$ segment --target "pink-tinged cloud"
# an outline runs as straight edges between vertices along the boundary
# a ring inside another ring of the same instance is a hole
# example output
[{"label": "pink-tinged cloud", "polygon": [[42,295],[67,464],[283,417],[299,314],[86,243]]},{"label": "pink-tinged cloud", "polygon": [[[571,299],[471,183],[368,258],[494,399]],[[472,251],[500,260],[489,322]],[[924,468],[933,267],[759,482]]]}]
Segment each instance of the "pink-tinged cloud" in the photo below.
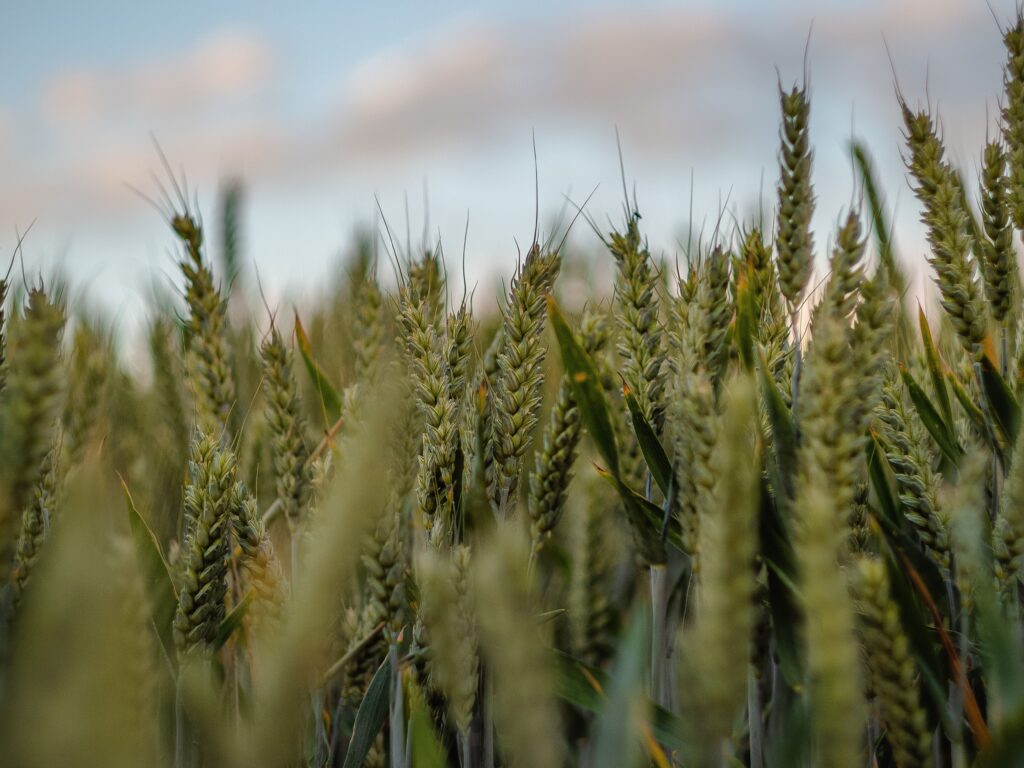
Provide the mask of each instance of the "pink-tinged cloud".
[{"label": "pink-tinged cloud", "polygon": [[[816,15],[810,51],[811,71],[842,71],[844,84],[859,91],[869,112],[894,103],[883,33],[894,46],[898,64],[902,58],[914,64],[914,83],[922,81],[928,56],[955,46],[999,46],[999,32],[989,15],[956,0],[863,3],[823,13],[812,5],[771,14],[755,7],[746,16],[734,10],[675,8],[649,12],[607,10],[531,23],[486,22],[456,23],[413,45],[374,56],[350,73],[334,131],[337,149],[358,162],[396,162],[441,148],[489,143],[552,121],[571,128],[618,125],[634,148],[655,155],[693,147],[715,152],[742,138],[751,120],[772,117],[759,111],[774,105],[775,65],[779,64],[785,81],[801,78],[804,40]],[[949,98],[955,104],[977,96],[967,82],[954,81]]]},{"label": "pink-tinged cloud", "polygon": [[51,120],[62,123],[75,123],[106,118],[117,119],[127,113],[147,115],[183,113],[200,109],[216,100],[247,94],[264,85],[273,73],[274,58],[268,45],[259,38],[244,32],[231,30],[209,36],[181,55],[143,63],[131,71],[73,70],[58,75],[45,90],[42,99],[42,112]]},{"label": "pink-tinged cloud", "polygon": [[[837,144],[846,140],[850,109],[892,128],[893,141],[898,141],[898,121],[882,34],[889,39],[911,95],[922,93],[926,61],[944,51],[986,51],[999,47],[999,32],[986,11],[955,0],[912,0],[819,11],[811,4],[774,13],[755,8],[746,14],[724,9],[605,10],[529,21],[459,20],[411,43],[377,52],[349,71],[340,94],[325,94],[320,114],[297,126],[264,98],[270,85],[285,87],[268,43],[242,31],[224,31],[175,56],[140,63],[129,72],[71,71],[54,80],[44,95],[43,114],[56,129],[53,150],[44,160],[24,158],[25,173],[40,190],[41,202],[19,192],[19,208],[39,209],[63,198],[69,211],[126,200],[120,181],[144,185],[156,161],[146,135],[153,128],[173,158],[208,188],[221,173],[241,173],[255,184],[272,185],[297,178],[316,181],[357,173],[377,179],[389,172],[418,180],[439,160],[495,157],[536,128],[542,144],[553,134],[606,142],[617,125],[628,151],[657,162],[667,159],[682,169],[695,162],[739,162],[751,157],[771,174],[777,126],[776,62],[786,83],[801,77],[804,42],[811,19],[817,16],[810,51],[812,83],[830,82],[830,89],[814,88],[814,130],[830,119],[829,134]],[[956,65],[953,75],[943,70],[939,81],[954,155],[962,135],[973,141],[984,113],[977,109],[979,84],[989,90],[977,67]],[[998,88],[998,63],[989,81]],[[954,65],[940,58],[934,71]]]},{"label": "pink-tinged cloud", "polygon": [[[426,147],[447,145],[446,137],[467,141],[493,134],[505,110],[505,102],[519,95],[515,76],[516,68],[525,62],[515,60],[505,35],[511,31],[487,25],[460,25],[457,30],[449,30],[410,50],[385,51],[364,61],[349,74],[337,124],[338,144],[351,156],[377,156],[393,151],[417,151]],[[495,110],[495,101],[502,101],[501,107]]]},{"label": "pink-tinged cloud", "polygon": [[0,108],[0,157],[5,156],[10,150],[13,143],[14,129],[14,116]]}]

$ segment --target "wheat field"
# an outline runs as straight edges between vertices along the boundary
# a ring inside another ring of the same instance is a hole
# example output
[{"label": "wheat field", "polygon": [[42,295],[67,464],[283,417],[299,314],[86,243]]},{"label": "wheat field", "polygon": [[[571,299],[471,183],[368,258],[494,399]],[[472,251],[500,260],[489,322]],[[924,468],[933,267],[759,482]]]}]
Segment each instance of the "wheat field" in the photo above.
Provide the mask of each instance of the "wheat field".
[{"label": "wheat field", "polygon": [[[466,295],[439,247],[396,244],[388,225],[355,243],[340,276],[319,301],[273,307],[251,301],[239,278],[241,187],[226,186],[217,210],[221,241],[211,243],[190,191],[165,162],[161,186],[147,192],[169,226],[183,292],[151,306],[144,371],[130,364],[110,323],[79,305],[71,286],[14,267],[0,285],[0,764],[11,766],[350,768],[712,766],[1008,766],[1024,764],[1024,305],[1018,257],[1024,226],[1024,15],[1004,25],[1005,65],[999,120],[971,176],[946,156],[938,113],[899,89],[906,171],[926,233],[934,296],[914,297],[867,147],[850,145],[858,183],[830,233],[811,232],[815,203],[811,97],[804,81],[779,85],[779,165],[772,213],[750,221],[724,220],[677,264],[648,250],[636,201],[625,192],[620,226],[603,230],[581,204],[573,220],[533,240],[508,266],[515,273],[501,296]],[[564,290],[574,258],[563,245],[571,224],[593,231],[594,254],[615,268],[612,294]]]}]

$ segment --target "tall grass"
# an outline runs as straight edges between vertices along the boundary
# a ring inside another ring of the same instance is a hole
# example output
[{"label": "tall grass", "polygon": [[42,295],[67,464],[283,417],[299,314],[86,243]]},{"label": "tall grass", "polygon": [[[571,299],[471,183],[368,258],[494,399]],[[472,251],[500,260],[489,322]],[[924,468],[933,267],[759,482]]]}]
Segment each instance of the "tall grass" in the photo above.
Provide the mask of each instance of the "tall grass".
[{"label": "tall grass", "polygon": [[[1024,753],[1024,333],[1018,253],[1024,212],[1024,17],[1008,26],[1000,130],[982,149],[976,188],[946,154],[938,115],[900,98],[907,170],[926,228],[939,312],[911,314],[887,212],[865,148],[852,147],[868,207],[836,211],[834,233],[813,233],[814,177],[807,84],[780,90],[780,164],[774,225],[738,220],[695,248],[674,279],[644,239],[635,201],[625,200],[626,221],[591,254],[615,269],[612,295],[581,294],[556,233],[532,241],[502,296],[455,299],[440,251],[360,238],[341,278],[296,311],[255,311],[244,280],[242,192],[236,181],[225,187],[217,259],[185,189],[159,204],[181,251],[182,305],[153,305],[147,341],[148,375],[129,374],[115,336],[47,281],[0,291],[0,764],[14,766],[310,766],[522,766],[996,766],[1017,764]],[[396,286],[382,276],[385,253],[396,270]]]}]

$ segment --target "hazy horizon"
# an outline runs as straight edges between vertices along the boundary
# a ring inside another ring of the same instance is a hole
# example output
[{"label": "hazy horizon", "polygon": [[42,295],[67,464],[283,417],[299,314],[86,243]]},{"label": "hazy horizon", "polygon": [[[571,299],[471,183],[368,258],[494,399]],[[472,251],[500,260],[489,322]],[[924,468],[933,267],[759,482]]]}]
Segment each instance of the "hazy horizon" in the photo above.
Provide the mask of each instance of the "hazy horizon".
[{"label": "hazy horizon", "polygon": [[[1003,50],[996,20],[984,2],[785,2],[657,3],[563,3],[555,11],[540,2],[412,5],[350,9],[319,1],[291,11],[275,4],[186,4],[144,10],[121,0],[108,0],[86,9],[70,2],[44,2],[7,9],[6,79],[0,102],[0,255],[11,255],[17,229],[36,221],[25,248],[27,270],[49,272],[57,264],[129,330],[138,325],[155,282],[175,286],[174,241],[167,227],[126,185],[156,193],[150,174],[161,169],[149,136],[155,135],[176,168],[184,168],[207,222],[214,223],[220,180],[237,176],[245,182],[244,265],[258,271],[271,301],[317,290],[358,226],[373,226],[378,198],[388,220],[404,232],[407,198],[414,238],[424,226],[423,186],[429,186],[431,239],[440,237],[452,267],[458,267],[468,214],[467,281],[488,286],[514,269],[517,247],[533,233],[535,135],[542,222],[550,222],[568,196],[580,203],[596,188],[587,210],[600,223],[620,220],[622,191],[615,135],[619,131],[630,192],[635,188],[652,251],[671,262],[680,255],[692,208],[694,229],[710,229],[724,209],[727,221],[751,216],[760,201],[774,205],[778,135],[777,77],[785,86],[802,78],[806,41],[812,98],[811,135],[815,150],[816,254],[822,265],[832,227],[843,209],[858,199],[847,145],[854,136],[870,147],[894,222],[899,250],[922,290],[923,235],[900,156],[901,128],[892,71],[911,105],[929,102],[938,109],[949,150],[967,177],[975,177],[984,137],[996,128]],[[573,243],[598,253],[599,242],[587,226],[576,226]],[[1015,5],[998,1],[993,12],[1005,24]]]}]

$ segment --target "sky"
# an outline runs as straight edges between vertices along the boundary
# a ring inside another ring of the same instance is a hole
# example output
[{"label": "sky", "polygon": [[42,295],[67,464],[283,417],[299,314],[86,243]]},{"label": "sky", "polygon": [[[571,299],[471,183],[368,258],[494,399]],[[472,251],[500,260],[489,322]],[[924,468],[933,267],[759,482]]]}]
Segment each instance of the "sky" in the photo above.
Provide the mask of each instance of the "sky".
[{"label": "sky", "polygon": [[[926,291],[923,233],[901,159],[901,130],[893,76],[912,106],[930,102],[938,111],[950,153],[969,178],[976,175],[983,143],[997,128],[1003,56],[1000,29],[1015,11],[1013,1],[935,0],[644,2],[295,2],[175,2],[8,0],[0,4],[0,225],[0,259],[9,259],[20,232],[34,222],[23,253],[30,274],[63,271],[128,333],[143,325],[151,296],[176,285],[174,241],[164,221],[129,188],[156,193],[154,135],[176,169],[183,169],[212,228],[220,183],[235,176],[245,183],[244,264],[258,276],[271,302],[298,301],[321,290],[358,225],[374,227],[376,202],[404,240],[407,202],[413,239],[440,240],[455,272],[465,244],[467,281],[497,289],[534,231],[534,141],[542,227],[551,229],[567,198],[581,204],[605,228],[622,219],[622,195],[617,130],[630,194],[635,192],[652,252],[671,261],[685,256],[689,231],[711,232],[719,219],[746,221],[774,201],[778,145],[778,87],[803,79],[805,48],[810,79],[817,257],[823,266],[835,221],[858,199],[848,144],[854,137],[868,144],[896,222],[900,254]],[[599,253],[597,235],[582,225],[573,231],[573,244]]]}]

